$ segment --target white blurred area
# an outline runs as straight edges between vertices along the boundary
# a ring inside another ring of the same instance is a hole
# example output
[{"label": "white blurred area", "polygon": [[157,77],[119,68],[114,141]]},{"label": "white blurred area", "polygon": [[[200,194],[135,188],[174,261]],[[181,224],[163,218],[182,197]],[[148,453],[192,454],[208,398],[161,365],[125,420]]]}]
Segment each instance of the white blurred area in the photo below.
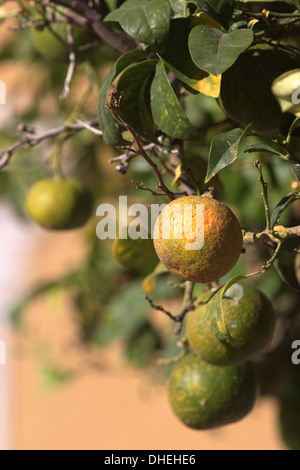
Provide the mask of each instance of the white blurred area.
[{"label": "white blurred area", "polygon": [[12,420],[11,417],[14,412],[12,398],[14,395],[13,384],[17,384],[13,377],[12,360],[14,349],[10,324],[8,316],[11,308],[22,294],[24,287],[24,273],[26,273],[26,265],[28,265],[34,244],[38,236],[38,232],[35,227],[18,218],[8,203],[1,202],[0,205],[0,341],[4,341],[5,345],[6,359],[6,365],[0,364],[0,449],[3,450],[11,449],[12,445],[11,439],[12,433],[11,424]]}]

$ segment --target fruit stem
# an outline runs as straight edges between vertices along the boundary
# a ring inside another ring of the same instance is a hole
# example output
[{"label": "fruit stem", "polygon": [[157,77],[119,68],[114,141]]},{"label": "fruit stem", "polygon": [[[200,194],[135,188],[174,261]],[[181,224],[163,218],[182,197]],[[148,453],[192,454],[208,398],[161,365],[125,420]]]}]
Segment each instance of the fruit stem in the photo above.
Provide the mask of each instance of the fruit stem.
[{"label": "fruit stem", "polygon": [[279,242],[272,256],[266,263],[264,266],[262,266],[260,270],[246,275],[245,278],[246,279],[255,275],[262,274],[263,274],[270,269],[273,265],[281,248],[282,244],[282,242]]},{"label": "fruit stem", "polygon": [[266,222],[266,230],[270,230],[271,226],[270,218],[270,214],[268,198],[268,183],[266,182],[265,181],[263,177],[262,166],[258,160],[254,162],[254,166],[258,169],[259,173],[259,180],[262,186],[262,194],[264,203]]},{"label": "fruit stem", "polygon": [[63,142],[61,138],[57,138],[52,150],[51,157],[52,167],[55,179],[60,180],[64,179],[64,176],[62,171],[61,162],[61,154]]}]

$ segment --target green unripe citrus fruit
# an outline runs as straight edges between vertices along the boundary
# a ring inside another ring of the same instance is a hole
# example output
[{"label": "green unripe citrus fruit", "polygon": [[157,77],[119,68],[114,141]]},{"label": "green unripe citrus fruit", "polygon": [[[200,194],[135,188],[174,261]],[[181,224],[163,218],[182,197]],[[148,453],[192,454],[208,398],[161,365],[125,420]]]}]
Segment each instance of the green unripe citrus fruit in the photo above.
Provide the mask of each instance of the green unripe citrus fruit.
[{"label": "green unripe citrus fruit", "polygon": [[[67,27],[67,23],[53,22],[43,27],[42,31],[33,26],[31,29],[31,36],[34,47],[38,52],[50,62],[56,63],[69,64],[69,51]],[[98,37],[93,33],[83,29],[76,25],[72,25],[72,29],[76,62],[83,62],[86,60],[90,59],[98,47],[100,42]],[[43,21],[41,18],[41,24]]]},{"label": "green unripe citrus fruit", "polygon": [[116,260],[122,265],[128,268],[141,270],[154,267],[159,261],[156,254],[150,234],[147,239],[139,238],[135,239],[131,238],[127,226],[121,230],[119,235],[113,243],[113,254]]},{"label": "green unripe citrus fruit", "polygon": [[92,214],[93,206],[93,198],[87,187],[79,181],[73,178],[61,179],[63,180],[46,179],[40,180],[31,187],[26,198],[26,206],[28,213],[32,219],[40,225],[45,228],[57,230],[64,230],[77,228],[83,226]]},{"label": "green unripe citrus fruit", "polygon": [[283,119],[283,114],[279,105],[271,90],[271,86],[274,80],[280,75],[289,70],[299,68],[300,66],[300,60],[291,57],[284,51],[277,49],[262,46],[249,49],[238,57],[236,62],[222,75],[222,79],[220,99],[222,107],[230,119],[244,126],[252,122],[254,130],[265,133],[278,133]]},{"label": "green unripe citrus fruit", "polygon": [[245,361],[233,366],[220,367],[202,361],[199,357],[189,355],[176,365],[170,376],[168,386],[169,401],[174,412],[185,425],[194,429],[203,430],[221,426],[241,420],[251,411],[256,401],[258,386],[256,374],[251,364]]},{"label": "green unripe citrus fruit", "polygon": [[227,290],[222,300],[222,305],[225,323],[230,334],[234,341],[233,343],[228,343],[219,339],[211,330],[211,311],[207,308],[207,304],[201,304],[193,311],[189,312],[187,320],[186,330],[187,338],[194,352],[207,362],[218,365],[227,365],[236,363],[242,360],[248,359],[266,350],[272,339],[274,332],[276,319],[273,307],[271,303],[263,293],[258,290],[251,288],[241,284],[235,284]]},{"label": "green unripe citrus fruit", "polygon": [[154,228],[154,244],[157,255],[166,268],[175,275],[189,281],[205,283],[215,281],[229,272],[236,263],[240,255],[242,247],[242,232],[238,220],[229,208],[224,204],[208,196],[188,196],[177,199],[168,204],[159,215]]}]

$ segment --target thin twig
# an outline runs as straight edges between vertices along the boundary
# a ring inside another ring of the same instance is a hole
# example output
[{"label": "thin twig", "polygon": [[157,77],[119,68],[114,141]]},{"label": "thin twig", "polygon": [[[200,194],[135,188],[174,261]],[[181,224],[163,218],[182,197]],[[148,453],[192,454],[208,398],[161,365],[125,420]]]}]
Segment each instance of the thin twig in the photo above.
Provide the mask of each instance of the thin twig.
[{"label": "thin twig", "polygon": [[[81,125],[84,128],[90,131],[96,135],[101,136],[103,135],[103,132],[100,130],[94,127],[87,122],[81,121],[82,120],[77,120],[77,123]],[[98,119],[97,122],[98,124]]]},{"label": "thin twig", "polygon": [[[95,34],[114,49],[118,54],[123,54],[132,48],[124,40],[126,36],[123,32],[113,30],[105,24],[103,22],[103,14],[98,12],[95,8],[91,8],[87,2],[82,2],[78,0],[51,0],[51,3],[63,6],[67,8],[64,12],[64,16],[65,16],[75,24],[86,29],[92,30]],[[45,5],[45,0],[36,0],[36,2]]]},{"label": "thin twig", "polygon": [[273,254],[270,259],[266,262],[266,264],[262,266],[260,270],[257,271],[246,275],[245,278],[248,278],[257,275],[263,274],[270,269],[273,265],[281,248],[282,242],[279,242]]},{"label": "thin twig", "polygon": [[[143,190],[151,192],[152,195],[157,196],[165,196],[167,195],[163,192],[161,192],[155,191],[150,188],[146,186],[145,186],[143,182],[139,183],[134,180],[131,180],[132,183],[134,183],[137,189]],[[184,191],[180,192],[173,193],[176,195],[186,195],[188,194]]]},{"label": "thin twig", "polygon": [[111,93],[111,101],[104,106],[109,109],[118,117],[125,127],[131,134],[135,143],[140,154],[152,168],[156,176],[159,183],[157,187],[158,188],[165,192],[165,195],[168,196],[171,201],[175,199],[174,193],[168,189],[164,182],[161,174],[157,166],[147,154],[144,149],[135,131],[126,121],[122,113],[121,108],[121,101],[123,96],[122,92],[117,100],[116,96],[116,92],[115,91]]},{"label": "thin twig", "polygon": [[179,315],[175,318],[178,323],[178,324],[175,330],[175,335],[179,335],[181,332],[183,324],[183,321],[187,313],[195,308],[195,304],[194,306],[192,295],[193,296],[194,283],[189,281],[186,281],[185,286],[185,291],[182,303],[182,306]]},{"label": "thin twig", "polygon": [[[11,158],[17,151],[31,148],[39,144],[43,141],[57,136],[65,133],[74,135],[74,134],[86,129],[86,125],[84,125],[77,123],[72,124],[65,124],[56,128],[50,129],[43,131],[37,129],[28,125],[22,124],[18,127],[19,132],[26,134],[4,150],[0,152],[0,169],[4,168],[9,162]],[[86,124],[93,127],[98,125],[98,118],[94,118],[89,120]]]},{"label": "thin twig", "polygon": [[167,310],[162,306],[154,304],[154,302],[146,295],[144,295],[144,297],[153,309],[163,312],[166,315],[171,319],[176,322],[177,321],[175,316],[170,312]]},{"label": "thin twig", "polygon": [[266,222],[266,230],[269,230],[271,225],[270,220],[270,212],[268,198],[268,183],[266,182],[265,181],[263,177],[262,166],[258,160],[254,162],[254,166],[258,169],[259,173],[259,180],[262,186],[262,194],[264,203]]},{"label": "thin twig", "polygon": [[76,65],[76,57],[75,53],[74,42],[73,29],[71,24],[67,24],[67,39],[69,51],[69,64],[67,73],[64,84],[63,90],[60,96],[60,99],[64,100],[65,99],[69,96],[70,90],[70,85],[72,80]]},{"label": "thin twig", "polygon": [[194,287],[194,283],[186,280],[185,285],[185,291],[183,299],[181,308],[179,314],[174,315],[162,306],[154,304],[152,300],[146,295],[144,296],[145,298],[153,309],[163,312],[165,314],[177,324],[175,331],[175,335],[179,335],[182,329],[183,321],[187,313],[195,308],[192,297]]}]

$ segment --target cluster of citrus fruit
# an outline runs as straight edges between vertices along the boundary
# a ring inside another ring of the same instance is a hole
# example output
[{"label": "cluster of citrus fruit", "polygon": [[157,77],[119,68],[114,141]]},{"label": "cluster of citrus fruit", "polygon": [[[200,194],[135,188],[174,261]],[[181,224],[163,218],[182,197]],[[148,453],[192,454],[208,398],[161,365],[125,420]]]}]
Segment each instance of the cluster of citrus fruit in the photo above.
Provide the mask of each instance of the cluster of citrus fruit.
[{"label": "cluster of citrus fruit", "polygon": [[[193,429],[207,429],[231,423],[241,419],[253,408],[258,392],[258,383],[255,371],[249,359],[265,350],[269,345],[274,333],[275,323],[275,315],[271,302],[258,290],[236,283],[225,292],[222,301],[222,306],[225,323],[232,339],[230,343],[220,339],[212,332],[212,310],[207,307],[212,296],[212,291],[204,293],[197,308],[188,313],[186,329],[186,336],[192,352],[177,364],[171,374],[168,388],[171,407],[182,422]],[[174,200],[161,212],[154,229],[154,243],[157,254],[161,261],[169,271],[187,281],[206,283],[217,281],[231,270],[239,258],[242,247],[242,233],[238,220],[229,208],[209,195],[189,196]],[[196,249],[186,249],[197,236],[203,243]],[[189,217],[183,217],[186,205],[189,205]],[[197,215],[197,205],[203,208]],[[182,228],[182,238],[176,237]],[[164,233],[168,233],[169,237],[163,237]]]}]

